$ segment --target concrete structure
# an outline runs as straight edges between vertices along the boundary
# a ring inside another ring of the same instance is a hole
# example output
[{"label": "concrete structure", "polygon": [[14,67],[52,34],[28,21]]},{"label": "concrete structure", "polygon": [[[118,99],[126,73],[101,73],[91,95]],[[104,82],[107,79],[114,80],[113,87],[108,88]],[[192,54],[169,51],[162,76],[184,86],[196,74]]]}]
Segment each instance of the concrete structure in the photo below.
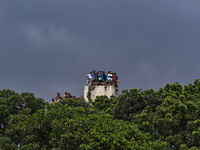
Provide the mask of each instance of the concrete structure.
[{"label": "concrete structure", "polygon": [[91,95],[91,100],[92,98],[93,102],[96,97],[97,96],[104,95],[108,97],[112,96],[112,95],[116,96],[116,88],[113,86],[107,86],[100,85],[96,86],[84,86],[84,97],[87,102],[88,100],[87,96],[89,91],[90,91]]}]

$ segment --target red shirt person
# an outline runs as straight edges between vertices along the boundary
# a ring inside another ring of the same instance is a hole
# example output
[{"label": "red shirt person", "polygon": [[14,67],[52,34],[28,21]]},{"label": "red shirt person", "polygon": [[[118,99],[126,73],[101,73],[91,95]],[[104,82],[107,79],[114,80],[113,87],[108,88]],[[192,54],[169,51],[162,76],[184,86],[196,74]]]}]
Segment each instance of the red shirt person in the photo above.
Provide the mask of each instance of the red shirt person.
[{"label": "red shirt person", "polygon": [[113,83],[117,83],[116,82],[118,79],[118,77],[114,71],[112,78],[113,76]]}]

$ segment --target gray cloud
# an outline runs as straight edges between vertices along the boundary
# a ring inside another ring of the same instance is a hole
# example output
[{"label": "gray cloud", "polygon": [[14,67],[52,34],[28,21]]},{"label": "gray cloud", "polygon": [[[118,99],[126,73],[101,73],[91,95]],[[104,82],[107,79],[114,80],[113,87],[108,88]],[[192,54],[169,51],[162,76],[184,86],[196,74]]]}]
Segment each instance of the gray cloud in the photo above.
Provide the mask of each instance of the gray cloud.
[{"label": "gray cloud", "polygon": [[150,1],[146,0],[142,1],[126,1],[114,0],[110,1],[104,0],[98,1],[80,0],[74,1],[57,0],[59,1],[49,0],[36,0],[32,1],[22,0],[17,1],[0,1],[0,66],[1,70],[0,75],[0,89],[8,88],[20,92],[24,91],[33,92],[39,97],[44,97],[47,102],[59,91],[62,93],[68,91],[77,96],[83,95],[83,87],[85,83],[85,75],[91,70],[112,70],[117,72],[121,80],[120,89],[140,88],[144,89],[148,88],[152,88],[156,89],[163,86],[167,83],[171,83],[177,81],[183,84],[187,84],[194,81],[200,73],[198,69],[200,50],[200,19],[199,0],[188,1],[184,0]]}]

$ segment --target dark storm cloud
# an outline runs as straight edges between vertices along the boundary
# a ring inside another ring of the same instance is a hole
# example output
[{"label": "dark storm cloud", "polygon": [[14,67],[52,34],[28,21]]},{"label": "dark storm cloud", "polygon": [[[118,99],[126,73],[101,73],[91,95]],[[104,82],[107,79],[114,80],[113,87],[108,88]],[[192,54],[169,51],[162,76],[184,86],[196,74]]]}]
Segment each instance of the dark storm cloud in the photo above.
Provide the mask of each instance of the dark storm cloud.
[{"label": "dark storm cloud", "polygon": [[20,92],[23,91],[34,92],[36,96],[43,97],[48,101],[54,96],[57,91],[63,92],[68,91],[75,95],[79,96],[83,94],[83,87],[85,83],[85,76],[89,71],[94,69],[107,71],[111,70],[115,71],[119,74],[121,82],[120,89],[131,88],[156,88],[163,87],[166,83],[179,82],[185,84],[192,82],[200,73],[198,69],[200,50],[199,52],[200,44],[200,19],[199,0],[188,1],[184,0],[173,0],[161,1],[149,0],[140,1],[100,0],[102,1],[76,0],[67,1],[65,0],[36,0],[32,1],[22,0],[16,1],[0,1],[0,65],[1,69],[0,76],[0,89],[7,88]]}]

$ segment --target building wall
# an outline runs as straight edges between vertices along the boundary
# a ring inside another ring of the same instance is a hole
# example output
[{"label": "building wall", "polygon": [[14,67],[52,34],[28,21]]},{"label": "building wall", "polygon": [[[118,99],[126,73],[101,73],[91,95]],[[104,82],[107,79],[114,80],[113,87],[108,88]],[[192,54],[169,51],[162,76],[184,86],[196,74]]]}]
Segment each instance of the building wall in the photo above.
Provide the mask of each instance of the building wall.
[{"label": "building wall", "polygon": [[116,96],[116,90],[114,86],[104,86],[101,85],[97,86],[84,86],[84,97],[87,102],[88,100],[87,95],[90,90],[91,94],[91,100],[92,98],[93,102],[96,97],[97,96],[104,95],[109,97],[113,95]]}]

